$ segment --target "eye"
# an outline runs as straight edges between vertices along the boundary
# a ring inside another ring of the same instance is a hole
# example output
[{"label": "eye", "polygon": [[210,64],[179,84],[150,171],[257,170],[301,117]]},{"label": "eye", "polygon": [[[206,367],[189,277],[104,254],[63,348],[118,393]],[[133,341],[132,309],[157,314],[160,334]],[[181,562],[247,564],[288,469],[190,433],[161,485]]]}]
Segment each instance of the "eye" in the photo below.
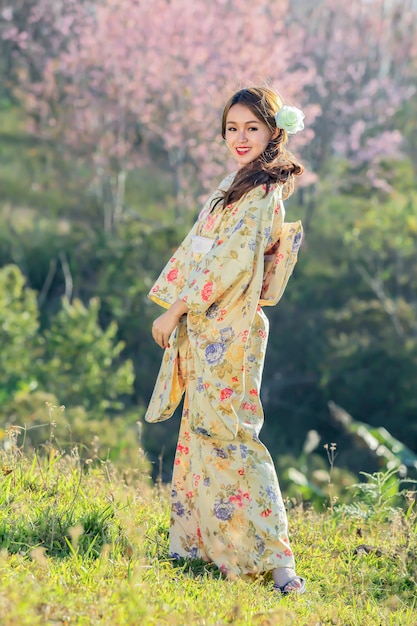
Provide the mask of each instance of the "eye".
[{"label": "eye", "polygon": [[237,128],[231,126],[227,128],[227,131],[235,131],[236,129]]},{"label": "eye", "polygon": [[257,131],[258,129],[258,127],[250,127],[249,130],[252,131]]}]

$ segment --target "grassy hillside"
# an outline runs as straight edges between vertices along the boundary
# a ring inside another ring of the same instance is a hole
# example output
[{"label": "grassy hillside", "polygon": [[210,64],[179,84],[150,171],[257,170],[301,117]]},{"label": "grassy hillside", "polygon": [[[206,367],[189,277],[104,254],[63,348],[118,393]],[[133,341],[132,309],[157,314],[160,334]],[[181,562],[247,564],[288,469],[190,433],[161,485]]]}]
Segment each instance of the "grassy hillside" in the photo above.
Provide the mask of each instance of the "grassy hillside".
[{"label": "grassy hillside", "polygon": [[[332,504],[322,514],[288,504],[292,542],[297,556],[299,573],[308,578],[308,590],[305,596],[280,598],[274,593],[270,579],[225,580],[215,567],[199,562],[175,564],[168,557],[168,495],[164,486],[150,486],[146,471],[128,470],[119,473],[108,463],[92,459],[82,466],[75,448],[70,454],[60,454],[48,442],[43,458],[35,457],[32,461],[20,455],[13,432],[8,434],[8,445],[1,454],[0,523],[0,623],[4,626],[32,626],[48,624],[107,625],[235,625],[360,626],[392,625],[415,626],[417,619],[415,584],[417,576],[416,553],[416,517],[411,503],[408,509],[392,509],[374,492],[375,507],[358,500],[357,506],[343,510]],[[138,466],[145,466],[139,453]]]}]

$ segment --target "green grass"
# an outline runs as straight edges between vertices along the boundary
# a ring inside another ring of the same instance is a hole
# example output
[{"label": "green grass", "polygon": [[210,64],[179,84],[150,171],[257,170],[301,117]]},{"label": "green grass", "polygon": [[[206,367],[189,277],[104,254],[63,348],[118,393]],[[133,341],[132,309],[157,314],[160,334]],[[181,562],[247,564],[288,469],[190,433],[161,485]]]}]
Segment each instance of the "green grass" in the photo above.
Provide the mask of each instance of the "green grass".
[{"label": "green grass", "polygon": [[[1,626],[50,624],[105,625],[224,625],[320,625],[367,626],[385,625],[414,626],[417,622],[416,589],[416,517],[412,509],[368,510],[365,504],[354,512],[333,506],[321,513],[298,506],[288,511],[293,548],[297,554],[298,572],[307,578],[308,588],[306,595],[280,598],[273,592],[270,578],[225,580],[214,566],[195,561],[175,564],[168,557],[169,502],[167,488],[161,485],[151,486],[146,476],[125,469],[119,472],[109,463],[82,464],[76,451],[62,455],[51,449],[47,457],[30,460],[20,454],[10,437],[12,447],[1,452],[0,519],[0,622]],[[363,543],[371,548],[357,550]]]}]

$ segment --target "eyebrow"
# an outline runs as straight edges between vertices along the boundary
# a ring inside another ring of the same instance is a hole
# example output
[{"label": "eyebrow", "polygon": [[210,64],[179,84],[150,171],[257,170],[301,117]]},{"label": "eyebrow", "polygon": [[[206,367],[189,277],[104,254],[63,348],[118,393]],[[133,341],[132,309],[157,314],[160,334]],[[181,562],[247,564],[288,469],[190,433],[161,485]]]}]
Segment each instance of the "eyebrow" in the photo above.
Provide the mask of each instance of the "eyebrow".
[{"label": "eyebrow", "polygon": [[[261,123],[260,120],[251,120],[243,123],[250,124],[257,123]],[[238,122],[233,121],[229,120],[231,121],[227,121],[226,124],[235,124]]]}]

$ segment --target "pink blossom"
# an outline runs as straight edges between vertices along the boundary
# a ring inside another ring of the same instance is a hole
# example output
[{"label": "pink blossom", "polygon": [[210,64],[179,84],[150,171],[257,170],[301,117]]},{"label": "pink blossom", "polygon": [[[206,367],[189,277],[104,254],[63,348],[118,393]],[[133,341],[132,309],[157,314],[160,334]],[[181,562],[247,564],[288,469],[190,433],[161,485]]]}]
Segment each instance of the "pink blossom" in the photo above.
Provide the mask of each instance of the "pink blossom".
[{"label": "pink blossom", "polygon": [[176,280],[178,275],[178,268],[173,268],[173,269],[169,271],[166,277],[168,281],[168,282],[172,282]]},{"label": "pink blossom", "polygon": [[240,488],[237,492],[229,497],[229,501],[237,504],[239,508],[243,507],[245,504],[251,500],[250,496],[248,492],[243,492]]},{"label": "pink blossom", "polygon": [[231,397],[233,393],[233,389],[229,388],[231,387],[226,387],[221,390],[220,397],[221,401],[223,401]]},{"label": "pink blossom", "polygon": [[210,298],[212,294],[213,290],[213,283],[212,281],[208,281],[203,287],[201,291],[201,296],[204,301],[208,301]]},{"label": "pink blossom", "polygon": [[180,442],[177,446],[177,448],[178,452],[182,453],[186,455],[190,454],[189,453],[189,449],[188,446],[183,446]]}]

